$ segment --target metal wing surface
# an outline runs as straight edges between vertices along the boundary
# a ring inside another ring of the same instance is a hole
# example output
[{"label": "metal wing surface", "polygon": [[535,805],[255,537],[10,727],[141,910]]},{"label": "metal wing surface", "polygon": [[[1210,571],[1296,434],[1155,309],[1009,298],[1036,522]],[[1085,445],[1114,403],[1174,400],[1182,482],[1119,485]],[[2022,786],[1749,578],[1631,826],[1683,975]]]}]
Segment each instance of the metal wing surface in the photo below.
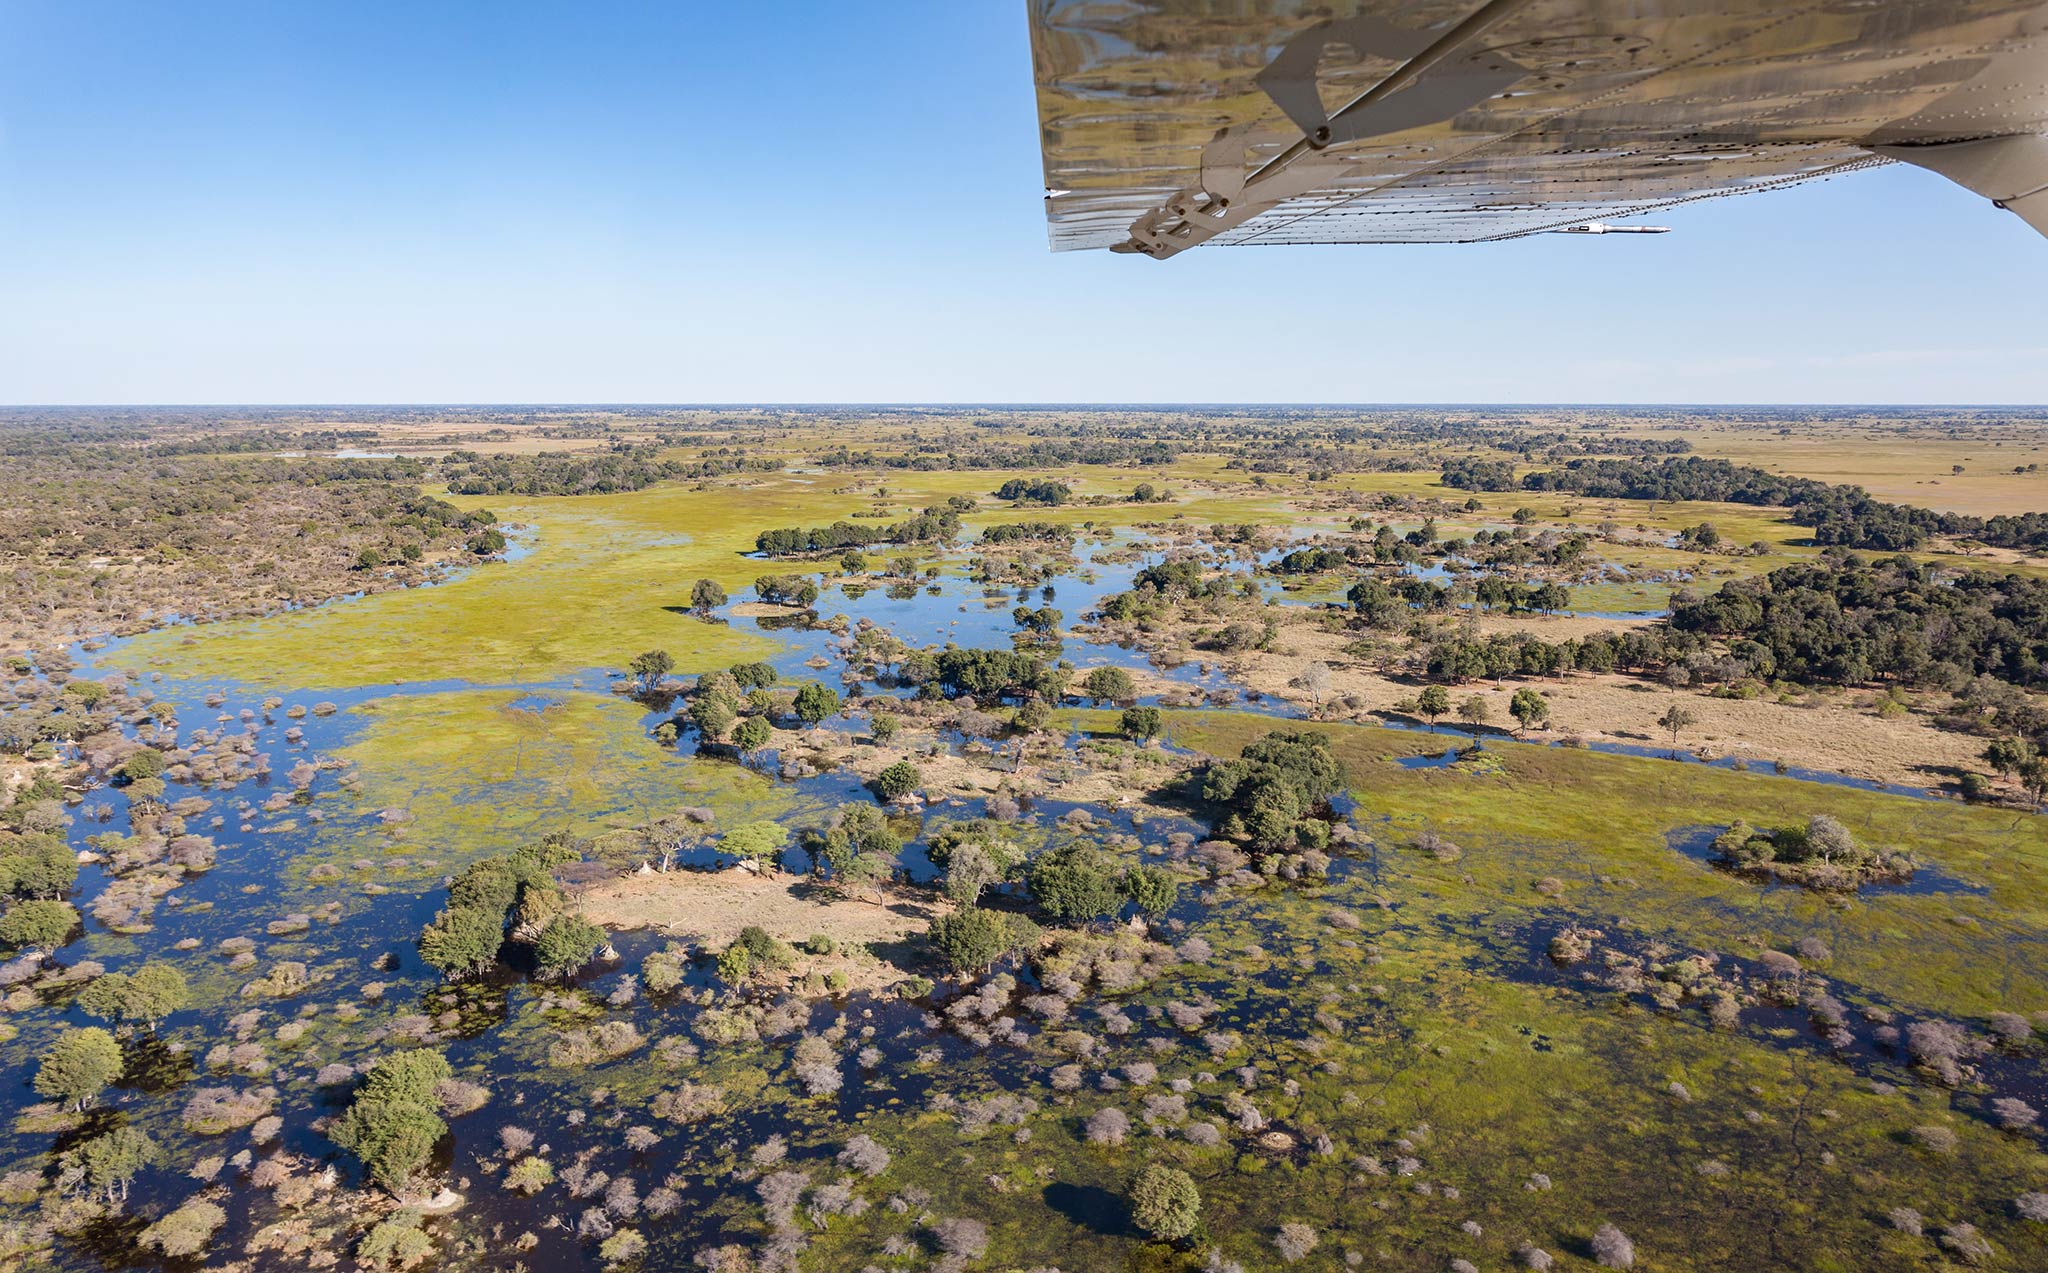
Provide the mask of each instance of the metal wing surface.
[{"label": "metal wing surface", "polygon": [[1697,199],[1754,191],[1902,159],[1938,170],[2048,230],[2048,4],[2040,0],[1740,0],[1712,5],[1665,0],[1467,0],[1295,2],[1291,0],[1029,0],[1050,230],[1054,249],[1111,248],[1164,258],[1198,244],[1467,242],[1594,227]]}]

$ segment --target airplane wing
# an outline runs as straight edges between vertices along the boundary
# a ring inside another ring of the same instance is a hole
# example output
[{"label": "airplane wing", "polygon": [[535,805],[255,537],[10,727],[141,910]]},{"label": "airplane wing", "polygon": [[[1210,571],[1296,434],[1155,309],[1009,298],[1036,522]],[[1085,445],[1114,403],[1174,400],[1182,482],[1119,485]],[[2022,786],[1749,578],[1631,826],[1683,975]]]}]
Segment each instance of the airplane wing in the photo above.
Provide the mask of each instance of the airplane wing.
[{"label": "airplane wing", "polygon": [[2048,0],[1334,0],[1029,0],[1051,243],[1055,250],[1107,248],[1164,258],[1198,244],[1470,242],[1600,226],[1698,199],[1763,190],[1892,161],[1916,162],[2048,228]]}]

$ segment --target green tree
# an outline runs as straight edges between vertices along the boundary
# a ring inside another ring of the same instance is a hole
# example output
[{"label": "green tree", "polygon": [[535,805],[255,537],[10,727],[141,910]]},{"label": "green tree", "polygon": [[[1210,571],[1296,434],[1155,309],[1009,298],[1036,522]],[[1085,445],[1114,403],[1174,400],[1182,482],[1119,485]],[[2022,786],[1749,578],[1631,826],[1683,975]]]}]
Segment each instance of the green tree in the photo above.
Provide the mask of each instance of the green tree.
[{"label": "green tree", "polygon": [[483,973],[496,962],[504,940],[505,904],[494,908],[479,906],[457,906],[442,910],[422,931],[417,947],[423,960],[452,982]]},{"label": "green tree", "polygon": [[1276,730],[1246,746],[1236,760],[1213,762],[1204,774],[1202,797],[1228,811],[1218,826],[1220,832],[1234,838],[1247,838],[1264,849],[1277,849],[1314,836],[1319,823],[1314,816],[1343,786],[1343,772],[1325,735],[1311,730]]},{"label": "green tree", "polygon": [[1159,1241],[1180,1242],[1194,1235],[1200,1222],[1201,1199],[1196,1183],[1186,1171],[1154,1163],[1145,1167],[1136,1176],[1129,1192],[1133,1222],[1142,1231]]},{"label": "green tree", "polygon": [[69,903],[53,900],[31,900],[14,903],[0,918],[0,943],[45,954],[63,946],[80,921],[77,912]]},{"label": "green tree", "polygon": [[2048,759],[2037,756],[2028,760],[2020,767],[2018,776],[2024,788],[2030,795],[2037,806],[2042,802],[2044,794],[2048,794]]},{"label": "green tree", "polygon": [[1429,685],[1422,691],[1417,700],[1417,709],[1433,729],[1438,719],[1449,712],[1451,708],[1449,691],[1441,685]]},{"label": "green tree", "polygon": [[942,917],[933,923],[929,933],[932,944],[955,972],[984,972],[1010,950],[1010,932],[1000,915],[974,906],[967,906]]},{"label": "green tree", "polygon": [[700,693],[691,702],[690,716],[703,738],[715,741],[722,739],[738,717],[738,712],[732,701],[720,695]]},{"label": "green tree", "polygon": [[1120,732],[1129,739],[1140,741],[1156,737],[1163,731],[1164,717],[1159,708],[1151,706],[1133,706],[1122,711],[1119,720]]},{"label": "green tree", "polygon": [[1674,749],[1678,744],[1679,736],[1682,731],[1692,728],[1699,722],[1696,714],[1688,707],[1681,703],[1673,703],[1665,712],[1656,723],[1670,732]]},{"label": "green tree", "polygon": [[900,721],[897,716],[884,712],[877,712],[871,715],[870,728],[876,743],[885,744],[895,737],[900,728]]},{"label": "green tree", "polygon": [[1118,667],[1107,666],[1096,668],[1090,671],[1084,681],[1085,693],[1096,702],[1126,702],[1136,697],[1137,691],[1135,682],[1128,671]]},{"label": "green tree", "polygon": [[1026,733],[1035,733],[1045,730],[1050,723],[1051,717],[1051,709],[1043,699],[1033,697],[1025,700],[1018,709],[1015,716],[1015,727]]},{"label": "green tree", "polygon": [[902,842],[883,811],[875,805],[855,800],[840,806],[824,833],[813,833],[812,847],[818,863],[836,872],[845,870],[861,857],[893,858],[902,848]]},{"label": "green tree", "polygon": [[2036,748],[2030,740],[2018,737],[2002,737],[1988,744],[1982,756],[1996,773],[2005,776],[2017,774],[2027,763],[2036,757]]},{"label": "green tree", "polygon": [[1128,868],[1121,882],[1122,893],[1142,912],[1149,915],[1162,914],[1173,906],[1178,894],[1178,881],[1172,873],[1162,867],[1140,864]]},{"label": "green tree", "polygon": [[119,1044],[107,1030],[99,1027],[67,1029],[42,1056],[33,1083],[34,1090],[46,1098],[63,1101],[81,1110],[123,1073],[123,1060]]},{"label": "green tree", "polygon": [[1027,878],[1038,907],[1052,919],[1078,924],[1114,915],[1122,909],[1125,898],[1119,877],[1103,853],[1084,842],[1074,841],[1047,850],[1031,861]]},{"label": "green tree", "polygon": [[734,985],[787,970],[795,963],[795,952],[788,944],[777,939],[760,927],[751,925],[744,928],[736,938],[719,957],[717,967],[721,978]]},{"label": "green tree", "polygon": [[61,1157],[60,1180],[67,1177],[78,1180],[90,1194],[108,1203],[125,1202],[132,1180],[143,1170],[161,1161],[162,1152],[151,1138],[136,1128],[123,1126],[85,1141]]},{"label": "green tree", "polygon": [[740,722],[734,741],[740,751],[750,756],[768,746],[773,737],[773,728],[766,719],[752,715]]},{"label": "green tree", "polygon": [[517,900],[521,878],[515,871],[511,859],[500,857],[481,860],[466,867],[454,877],[449,886],[450,903],[452,907],[477,909],[501,914]]},{"label": "green tree", "polygon": [[1548,718],[1550,711],[1549,703],[1542,695],[1533,689],[1523,688],[1517,690],[1510,701],[1510,713],[1524,732]]},{"label": "green tree", "polygon": [[896,762],[882,770],[870,784],[879,798],[885,801],[892,801],[908,795],[917,790],[922,784],[922,775],[918,768],[907,760]]},{"label": "green tree", "polygon": [[434,1251],[431,1240],[422,1228],[422,1216],[418,1210],[402,1209],[389,1218],[374,1225],[359,1243],[356,1253],[357,1262],[364,1267],[378,1269],[408,1269],[424,1261]]},{"label": "green tree", "polygon": [[762,820],[742,824],[727,832],[722,838],[720,844],[722,851],[766,869],[778,869],[780,857],[789,840],[789,831],[775,822]]},{"label": "green tree", "polygon": [[666,650],[655,649],[644,652],[634,657],[628,668],[638,681],[641,694],[650,693],[675,666],[673,658]]},{"label": "green tree", "polygon": [[433,1108],[436,1085],[452,1076],[452,1069],[441,1053],[428,1049],[409,1049],[378,1058],[367,1075],[353,1102],[329,1134],[336,1143],[356,1155],[372,1178],[396,1195],[403,1197],[431,1158],[434,1147],[449,1129]]},{"label": "green tree", "polygon": [[425,1104],[434,1103],[437,1085],[453,1076],[453,1070],[443,1054],[427,1047],[400,1050],[380,1057],[373,1063],[360,1089],[361,1094],[378,1099]]},{"label": "green tree", "polygon": [[893,878],[897,864],[893,855],[863,853],[855,857],[842,870],[836,870],[831,878],[831,884],[836,891],[852,898],[879,901],[881,887]]},{"label": "green tree", "polygon": [[331,1137],[338,1144],[356,1154],[370,1176],[395,1195],[404,1196],[430,1160],[434,1147],[448,1130],[444,1121],[428,1105],[360,1096],[334,1127]]},{"label": "green tree", "polygon": [[115,972],[102,975],[80,992],[77,1002],[87,1013],[103,1019],[143,1025],[152,1031],[161,1019],[187,1006],[190,998],[187,980],[178,969],[168,964],[153,962],[142,965],[132,973]]},{"label": "green tree", "polygon": [[129,756],[119,768],[118,773],[123,778],[129,780],[160,777],[166,771],[167,763],[162,753],[152,748],[144,748]]},{"label": "green tree", "polygon": [[977,843],[965,843],[951,850],[943,887],[947,897],[963,907],[973,907],[983,892],[1002,880],[1002,871],[993,856]]},{"label": "green tree", "polygon": [[1474,694],[1465,699],[1458,707],[1458,715],[1462,722],[1475,729],[1486,724],[1490,717],[1490,711],[1487,701],[1482,695]]},{"label": "green tree", "polygon": [[11,842],[0,842],[0,895],[56,902],[76,881],[79,869],[75,853],[59,834],[39,834],[12,838]]},{"label": "green tree", "polygon": [[691,592],[691,607],[702,615],[727,604],[729,599],[725,590],[717,581],[707,578],[700,578],[693,584]]},{"label": "green tree", "polygon": [[840,707],[841,699],[839,693],[818,682],[807,682],[797,690],[794,701],[794,709],[798,717],[807,725],[815,725],[836,713]]},{"label": "green tree", "polygon": [[535,950],[537,967],[542,976],[566,980],[587,964],[596,951],[607,942],[605,930],[580,916],[565,912],[554,916],[541,931]]}]

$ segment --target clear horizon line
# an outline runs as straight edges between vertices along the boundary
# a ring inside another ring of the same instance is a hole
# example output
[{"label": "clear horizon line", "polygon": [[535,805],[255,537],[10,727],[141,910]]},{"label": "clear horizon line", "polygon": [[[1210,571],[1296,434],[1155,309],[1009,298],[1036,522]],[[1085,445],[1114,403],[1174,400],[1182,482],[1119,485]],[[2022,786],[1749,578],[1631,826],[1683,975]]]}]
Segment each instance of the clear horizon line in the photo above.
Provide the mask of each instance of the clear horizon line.
[{"label": "clear horizon line", "polygon": [[450,409],[761,410],[842,410],[852,408],[886,410],[1156,410],[1230,409],[1329,410],[1460,409],[1721,410],[1776,409],[1985,411],[1990,410],[2048,411],[2048,401],[1920,401],[1728,400],[1720,402],[1548,400],[1409,400],[1360,401],[1198,400],[835,400],[618,401],[565,399],[561,400],[475,400],[135,402],[57,402],[0,404],[0,412],[55,411],[333,410]]}]

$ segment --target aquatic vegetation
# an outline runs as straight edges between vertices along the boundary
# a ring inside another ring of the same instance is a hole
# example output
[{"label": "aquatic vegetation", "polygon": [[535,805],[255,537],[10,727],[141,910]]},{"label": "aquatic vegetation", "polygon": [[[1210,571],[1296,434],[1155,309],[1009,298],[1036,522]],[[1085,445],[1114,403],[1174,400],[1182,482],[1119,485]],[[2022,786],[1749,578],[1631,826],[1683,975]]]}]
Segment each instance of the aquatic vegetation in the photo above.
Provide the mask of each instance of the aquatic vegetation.
[{"label": "aquatic vegetation", "polygon": [[[0,967],[11,1076],[27,1097],[38,1060],[96,1014],[120,1068],[82,1113],[67,1089],[14,1109],[0,1139],[0,1241],[71,1262],[89,1239],[114,1263],[213,1251],[264,1268],[349,1258],[365,1266],[960,1268],[1774,1268],[2048,1259],[2040,1106],[2048,937],[2039,900],[2048,833],[2017,809],[1911,799],[1800,778],[1504,740],[1451,748],[1420,726],[1514,718],[1511,692],[1409,683],[1414,731],[1277,715],[1363,716],[1346,679],[1392,650],[1341,651],[1362,636],[1344,615],[1266,605],[1272,561],[1338,602],[1352,561],[1421,527],[1502,559],[1570,552],[1562,524],[1516,538],[1511,504],[1447,507],[1430,473],[1344,473],[1289,496],[1199,455],[1175,464],[1172,506],[1131,504],[1127,470],[1061,472],[1069,501],[1031,514],[962,506],[961,537],[993,535],[997,565],[929,545],[902,561],[819,559],[769,591],[816,607],[765,639],[752,611],[719,614],[760,568],[744,555],[764,525],[884,527],[1000,487],[1010,473],[938,470],[742,473],[733,492],[676,488],[493,504],[536,528],[533,554],[425,592],[354,600],[268,628],[212,626],[143,644],[177,673],[140,691],[88,664],[90,690],[10,690],[38,723],[92,712],[91,728],[50,730],[53,781],[8,805],[0,862],[26,862],[12,904],[74,903],[85,919]],[[1120,594],[1160,608],[1160,661],[1055,620]],[[1713,839],[1732,826],[1773,868],[1914,865],[1839,888],[1712,867]],[[372,651],[363,674],[278,664],[276,693],[237,688],[256,649],[306,654],[317,637]],[[1658,541],[1704,522],[1759,538],[1756,526],[1684,507],[1655,513]],[[1244,699],[1243,668],[1267,658],[1294,702]],[[375,642],[400,630],[424,662],[401,672]],[[1485,622],[1538,625],[1505,590]],[[1559,714],[1561,678],[1518,685]],[[445,600],[445,632],[409,607]],[[449,673],[478,687],[386,682]],[[1078,670],[1033,640],[1058,634]]]},{"label": "aquatic vegetation", "polygon": [[1714,848],[1734,869],[1824,889],[1853,889],[1865,881],[1897,881],[1911,878],[1914,867],[1909,856],[1881,852],[1858,843],[1841,821],[1822,813],[1812,818],[1804,825],[1759,832],[1741,821],[1715,839]]},{"label": "aquatic vegetation", "polygon": [[[754,772],[731,765],[667,754],[648,738],[636,708],[607,698],[573,694],[530,708],[518,692],[460,691],[371,700],[356,710],[365,728],[337,754],[353,765],[352,799],[359,808],[394,812],[382,829],[394,850],[414,841],[433,844],[436,852],[466,860],[553,832],[645,825],[682,807],[710,808],[721,822],[786,814],[801,803],[797,795]],[[327,860],[360,857],[363,841],[338,827],[321,837],[333,842]]]}]

